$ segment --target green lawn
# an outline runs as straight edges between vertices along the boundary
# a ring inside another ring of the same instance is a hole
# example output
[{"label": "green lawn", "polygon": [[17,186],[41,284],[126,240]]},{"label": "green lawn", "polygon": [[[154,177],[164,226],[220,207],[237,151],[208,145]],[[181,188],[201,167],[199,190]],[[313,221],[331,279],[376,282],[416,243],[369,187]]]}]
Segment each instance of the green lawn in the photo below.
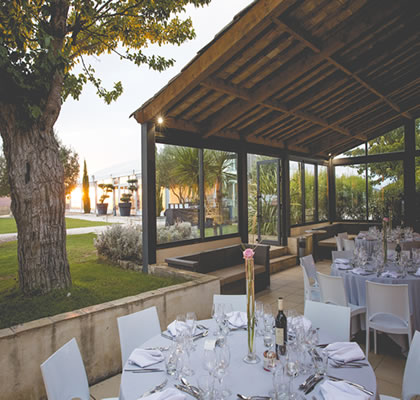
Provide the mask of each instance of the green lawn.
[{"label": "green lawn", "polygon": [[[88,227],[105,225],[109,225],[111,224],[106,222],[100,221],[91,221],[79,219],[71,218],[66,218],[66,229],[77,228]],[[16,233],[17,231],[16,224],[14,218],[0,218],[0,234],[11,233]]]},{"label": "green lawn", "polygon": [[68,290],[58,290],[43,296],[25,297],[18,291],[16,241],[0,244],[0,329],[20,323],[77,309],[91,305],[98,304],[116,299],[183,282],[179,280],[159,277],[121,269],[111,264],[97,259],[96,251],[93,245],[94,234],[67,236],[67,247],[73,286]]}]

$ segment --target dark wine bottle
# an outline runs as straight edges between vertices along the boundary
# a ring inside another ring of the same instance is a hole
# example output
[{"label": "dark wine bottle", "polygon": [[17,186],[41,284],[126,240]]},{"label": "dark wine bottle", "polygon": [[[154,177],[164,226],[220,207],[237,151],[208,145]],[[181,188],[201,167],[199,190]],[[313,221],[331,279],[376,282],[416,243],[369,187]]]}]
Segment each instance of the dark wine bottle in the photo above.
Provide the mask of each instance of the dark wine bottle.
[{"label": "dark wine bottle", "polygon": [[280,297],[278,300],[278,313],[276,317],[275,324],[276,353],[278,359],[280,355],[284,355],[286,353],[287,333],[287,318],[283,311],[283,298]]},{"label": "dark wine bottle", "polygon": [[395,249],[396,253],[396,261],[398,262],[400,260],[401,254],[401,249],[402,251],[401,247],[400,242],[398,239],[397,242]]}]

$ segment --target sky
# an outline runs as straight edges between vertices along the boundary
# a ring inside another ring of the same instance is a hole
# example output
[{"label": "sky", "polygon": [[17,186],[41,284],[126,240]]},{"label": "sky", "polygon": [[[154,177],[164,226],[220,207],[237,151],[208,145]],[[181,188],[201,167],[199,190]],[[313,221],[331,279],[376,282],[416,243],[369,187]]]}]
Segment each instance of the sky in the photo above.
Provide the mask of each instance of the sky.
[{"label": "sky", "polygon": [[115,55],[109,55],[88,59],[106,88],[111,89],[114,82],[121,80],[123,85],[124,91],[118,100],[108,105],[96,95],[96,89],[90,84],[86,85],[78,101],[68,98],[62,107],[60,115],[55,125],[55,129],[63,144],[71,147],[78,153],[80,164],[86,159],[89,176],[99,170],[132,160],[139,160],[140,167],[140,126],[133,118],[129,118],[130,114],[155,94],[191,60],[201,48],[211,41],[218,32],[231,21],[236,14],[253,1],[251,0],[212,0],[209,6],[202,8],[187,7],[187,14],[191,16],[196,33],[196,38],[179,46],[166,46],[149,48],[153,53],[176,59],[175,65],[164,72],[150,71],[147,66],[138,67],[127,61],[121,60]]}]

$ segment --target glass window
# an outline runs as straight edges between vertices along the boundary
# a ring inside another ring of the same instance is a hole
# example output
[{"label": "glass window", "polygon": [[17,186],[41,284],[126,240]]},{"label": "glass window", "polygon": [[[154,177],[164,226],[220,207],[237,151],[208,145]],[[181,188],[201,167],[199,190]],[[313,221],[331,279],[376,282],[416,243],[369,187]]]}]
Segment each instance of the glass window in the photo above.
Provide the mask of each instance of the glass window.
[{"label": "glass window", "polygon": [[420,118],[419,118],[415,120],[415,129],[416,145],[416,149],[419,150],[420,150]]},{"label": "glass window", "polygon": [[384,216],[392,216],[394,225],[400,225],[402,217],[402,207],[404,180],[403,175],[403,161],[387,161],[387,162],[368,163],[368,187],[369,193],[368,197],[369,217],[370,220],[381,221]]},{"label": "glass window", "polygon": [[328,220],[328,169],[326,166],[318,165],[318,220],[323,221]]},{"label": "glass window", "polygon": [[365,156],[366,151],[365,148],[365,143],[363,143],[358,146],[341,154],[334,157],[334,159],[343,158],[353,157],[358,156]]},{"label": "glass window", "polygon": [[159,244],[191,239],[200,237],[199,224],[199,150],[195,148],[170,145],[156,144],[156,204],[157,226],[157,243]]},{"label": "glass window", "polygon": [[336,197],[336,214],[338,220],[366,220],[366,177],[365,164],[361,165],[341,166],[335,167]]},{"label": "glass window", "polygon": [[393,130],[368,142],[368,155],[375,154],[381,154],[395,152],[404,151],[404,127],[400,127]]},{"label": "glass window", "polygon": [[210,150],[205,149],[203,153],[204,155],[204,179],[205,201],[205,237],[236,233],[238,232],[238,206],[237,183],[237,157],[236,153],[222,151]]},{"label": "glass window", "polygon": [[417,230],[420,225],[420,157],[415,157],[415,169],[416,189],[416,214]]},{"label": "glass window", "polygon": [[312,164],[305,164],[305,222],[315,222],[315,166]]},{"label": "glass window", "polygon": [[290,188],[290,225],[294,225],[303,223],[302,208],[302,190],[301,167],[301,163],[294,161],[290,161],[289,166]]}]

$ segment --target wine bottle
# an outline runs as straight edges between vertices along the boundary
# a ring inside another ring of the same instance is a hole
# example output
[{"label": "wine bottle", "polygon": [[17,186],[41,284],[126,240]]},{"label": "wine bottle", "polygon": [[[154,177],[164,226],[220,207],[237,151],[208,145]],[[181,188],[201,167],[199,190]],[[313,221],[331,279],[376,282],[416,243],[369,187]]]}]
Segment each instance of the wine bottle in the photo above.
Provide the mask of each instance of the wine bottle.
[{"label": "wine bottle", "polygon": [[401,249],[402,251],[401,247],[400,242],[398,239],[397,242],[395,249],[396,253],[396,261],[398,262],[400,260],[401,254]]},{"label": "wine bottle", "polygon": [[277,357],[278,358],[286,353],[287,331],[287,318],[283,311],[283,298],[279,297],[278,302],[278,313],[276,317],[275,324],[276,351]]}]

